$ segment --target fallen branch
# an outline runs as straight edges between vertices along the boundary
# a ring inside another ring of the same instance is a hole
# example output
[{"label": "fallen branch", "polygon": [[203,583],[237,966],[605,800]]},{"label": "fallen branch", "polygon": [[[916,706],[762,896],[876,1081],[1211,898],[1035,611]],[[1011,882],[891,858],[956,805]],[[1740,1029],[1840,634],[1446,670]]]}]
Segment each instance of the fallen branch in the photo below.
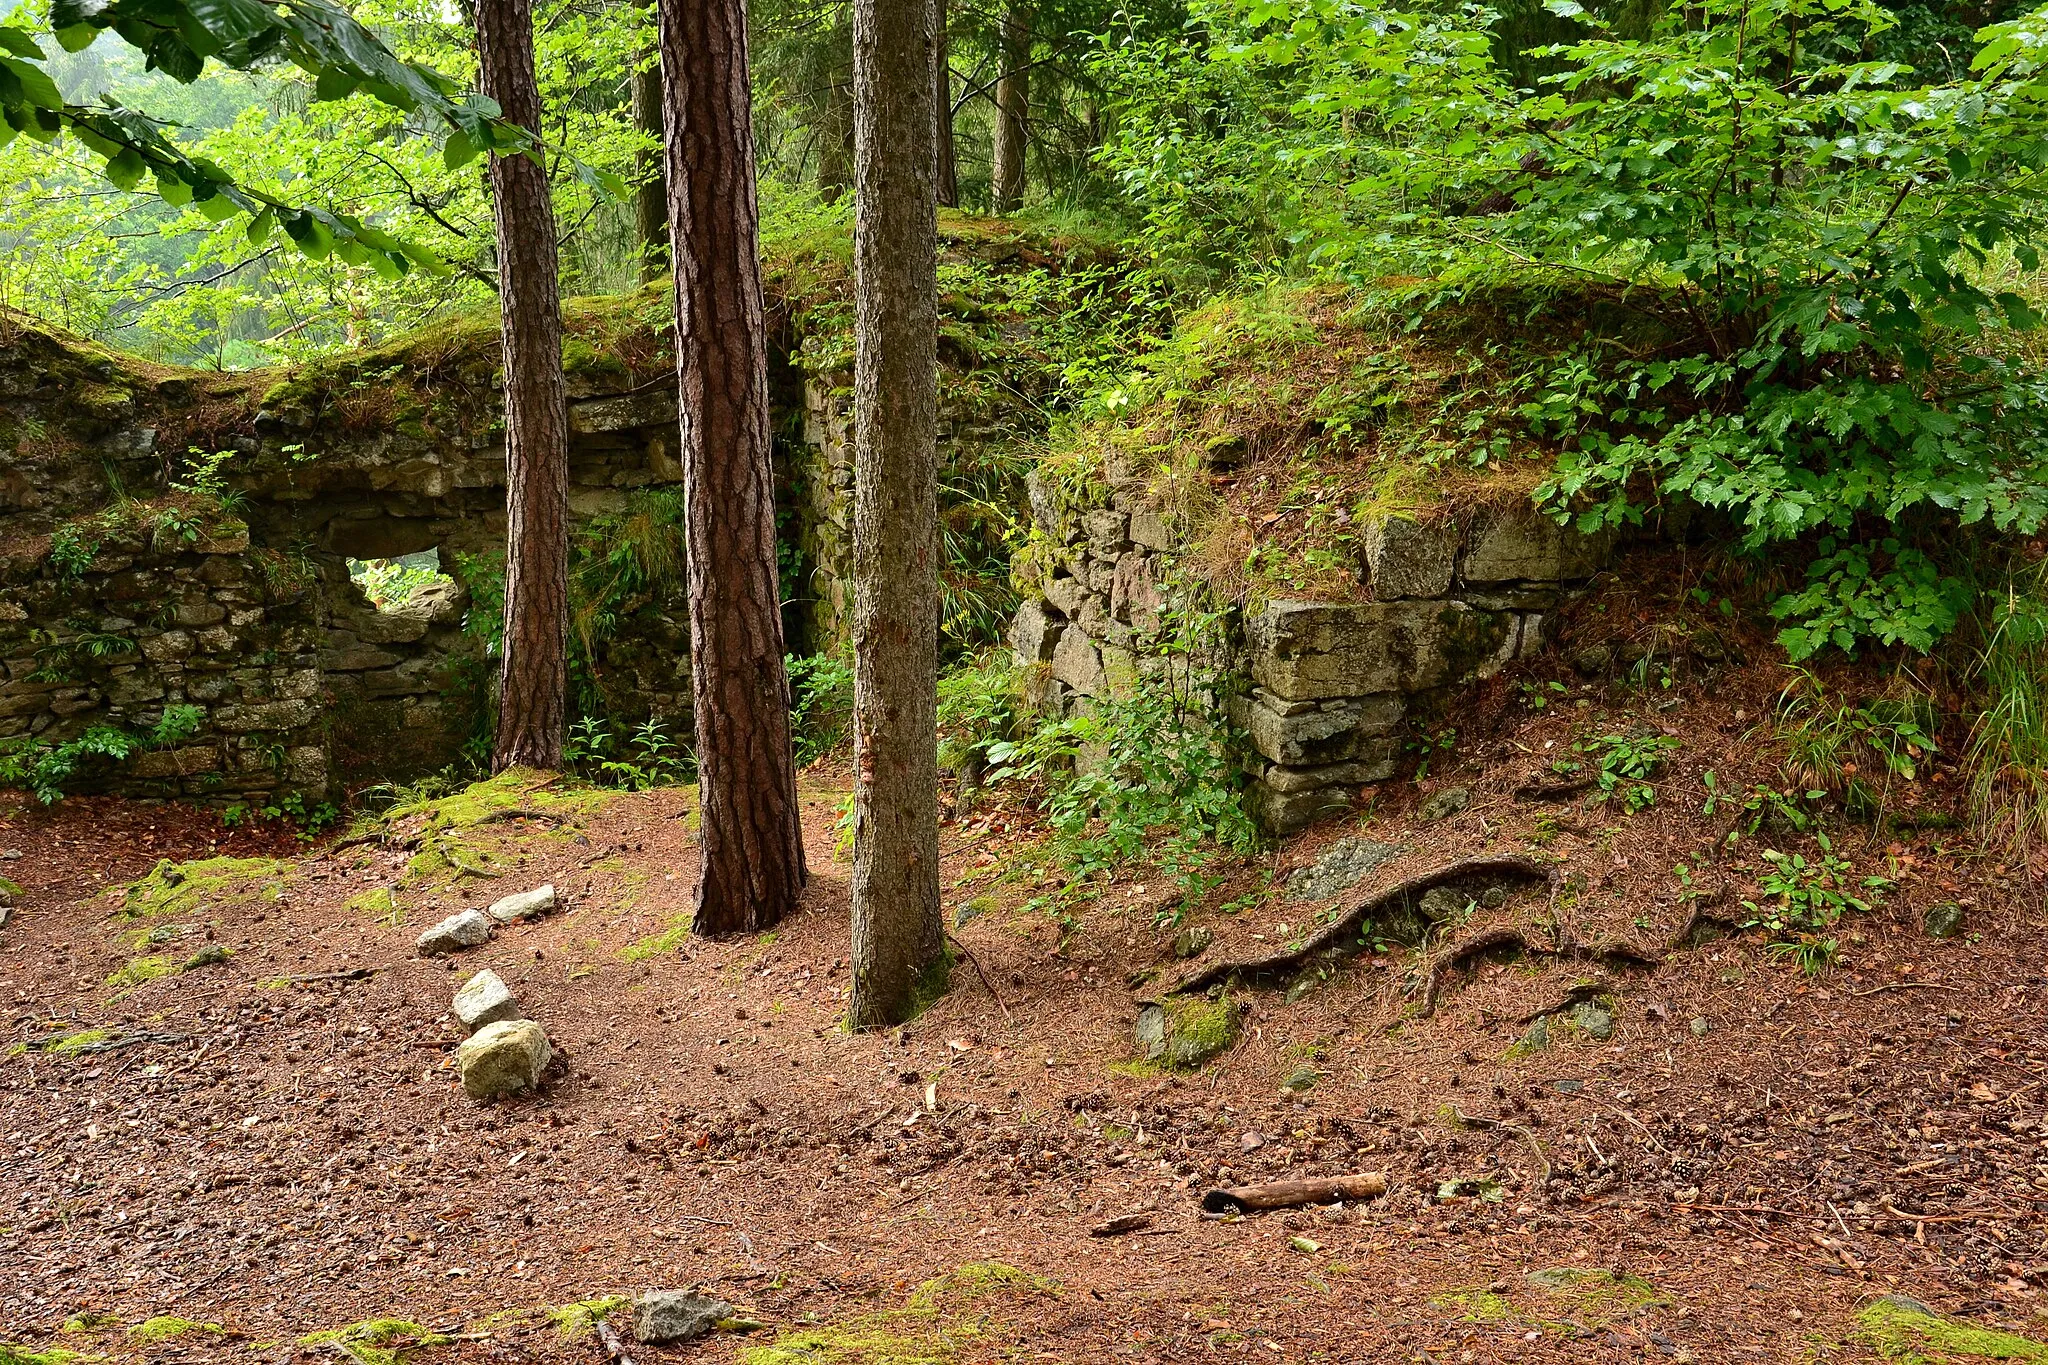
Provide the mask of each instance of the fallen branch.
[{"label": "fallen branch", "polygon": [[1341,1177],[1286,1180],[1239,1187],[1210,1189],[1202,1197],[1202,1209],[1211,1213],[1260,1210],[1374,1198],[1386,1193],[1388,1182],[1384,1173],[1369,1172]]},{"label": "fallen branch", "polygon": [[947,932],[946,939],[961,956],[965,958],[972,967],[985,988],[998,1005],[1007,1021],[1012,1021],[1007,1005],[997,991],[988,975],[972,952],[951,934]]},{"label": "fallen branch", "polygon": [[1505,878],[1548,882],[1552,876],[1549,866],[1517,855],[1468,859],[1406,880],[1366,899],[1298,946],[1264,958],[1216,963],[1168,989],[1166,995],[1198,991],[1236,976],[1252,978],[1277,974],[1297,967],[1324,950],[1350,947],[1361,924],[1434,888],[1461,881]]},{"label": "fallen branch", "polygon": [[1861,998],[1893,990],[1920,989],[1931,989],[1955,991],[1963,988],[1943,983],[1916,981],[1902,981],[1881,985],[1868,990],[1848,992],[1852,997]]},{"label": "fallen branch", "polygon": [[[1425,1017],[1433,1013],[1447,973],[1462,970],[1481,954],[1510,947],[1537,956],[1592,962],[1610,970],[1628,967],[1654,967],[1662,964],[1662,955],[1626,944],[1596,947],[1569,938],[1555,945],[1536,940],[1520,929],[1510,927],[1487,930],[1443,952],[1430,965],[1425,978],[1420,1010]],[[1603,982],[1573,986],[1563,1003],[1523,1018],[1520,1023],[1532,1023],[1537,1014],[1550,1015],[1584,1000],[1612,992],[1611,985]]]},{"label": "fallen branch", "polygon": [[285,977],[280,979],[283,983],[291,985],[360,980],[366,979],[384,968],[380,965],[323,973]]},{"label": "fallen branch", "polygon": [[1149,1226],[1151,1222],[1151,1215],[1147,1213],[1127,1213],[1112,1218],[1089,1229],[1090,1237],[1105,1238],[1138,1231]]},{"label": "fallen branch", "polygon": [[1531,782],[1515,789],[1511,796],[1517,801],[1551,801],[1577,795],[1598,785],[1598,777],[1581,778],[1545,783]]},{"label": "fallen branch", "polygon": [[620,1334],[605,1318],[599,1317],[594,1323],[596,1337],[608,1359],[619,1365],[634,1365],[626,1343]]},{"label": "fallen branch", "polygon": [[[142,1031],[65,1047],[60,1050],[66,1055],[81,1055],[116,1050],[143,1043],[172,1044],[189,1041],[191,1034]],[[28,1041],[25,1045],[29,1051],[41,1052],[54,1049],[76,1034],[59,1033]]]},{"label": "fallen branch", "polygon": [[1467,1115],[1453,1106],[1451,1113],[1460,1125],[1485,1130],[1504,1131],[1518,1136],[1527,1144],[1540,1166],[1539,1187],[1546,1185],[1552,1173],[1552,1167],[1540,1143],[1531,1129],[1523,1125],[1482,1116]]}]

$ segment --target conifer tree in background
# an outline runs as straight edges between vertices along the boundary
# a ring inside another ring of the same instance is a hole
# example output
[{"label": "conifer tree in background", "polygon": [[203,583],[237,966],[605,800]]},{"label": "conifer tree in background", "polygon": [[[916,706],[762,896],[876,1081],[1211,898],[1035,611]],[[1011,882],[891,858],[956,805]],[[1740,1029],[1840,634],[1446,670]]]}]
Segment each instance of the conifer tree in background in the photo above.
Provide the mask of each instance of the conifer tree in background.
[{"label": "conifer tree in background", "polygon": [[790,733],[790,691],[785,669],[775,531],[766,330],[758,253],[758,214],[744,0],[660,0],[661,79],[666,92],[668,211],[674,267],[694,705],[699,779],[700,863],[695,895],[695,932],[711,935],[767,928],[797,907],[806,875]]},{"label": "conifer tree in background", "polygon": [[992,155],[992,211],[999,215],[1015,213],[1022,205],[1025,187],[1030,107],[1030,74],[1033,16],[1023,0],[1012,0],[1004,9],[1001,30],[1001,75],[996,86],[996,111]]},{"label": "conifer tree in background", "polygon": [[936,443],[937,417],[934,6],[897,0],[854,0],[856,191],[855,230],[856,315],[854,571],[855,785],[851,1026],[865,1028],[900,1022],[912,1008],[920,977],[942,954],[937,829],[936,691],[939,608]]},{"label": "conifer tree in background", "polygon": [[507,543],[499,714],[493,753],[494,771],[518,765],[559,769],[566,726],[568,623],[568,435],[561,341],[556,225],[540,140],[542,108],[535,74],[531,0],[476,0],[475,17],[482,92],[502,108],[504,121],[534,135],[535,145],[527,151],[492,157],[490,170],[503,332],[507,507]]}]

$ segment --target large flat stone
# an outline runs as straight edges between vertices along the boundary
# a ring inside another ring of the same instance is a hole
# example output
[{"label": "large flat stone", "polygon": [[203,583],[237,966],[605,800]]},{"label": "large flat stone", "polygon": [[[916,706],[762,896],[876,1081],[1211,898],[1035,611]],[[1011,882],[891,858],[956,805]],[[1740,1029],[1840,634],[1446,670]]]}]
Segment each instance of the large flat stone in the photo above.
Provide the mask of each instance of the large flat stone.
[{"label": "large flat stone", "polygon": [[1427,524],[1405,516],[1384,516],[1371,519],[1365,526],[1365,558],[1374,597],[1381,601],[1409,598],[1435,598],[1443,596],[1450,588],[1461,534],[1455,522],[1447,519]]},{"label": "large flat stone", "polygon": [[1274,763],[1299,766],[1328,764],[1360,759],[1376,759],[1389,749],[1392,734],[1405,714],[1406,700],[1397,692],[1346,700],[1327,709],[1297,702],[1303,708],[1284,715],[1256,697],[1232,702],[1234,718],[1248,732],[1257,751]]},{"label": "large flat stone", "polygon": [[1099,695],[1105,690],[1106,682],[1101,656],[1095,644],[1079,629],[1070,629],[1062,633],[1052,655],[1052,676],[1083,696]]},{"label": "large flat stone", "polygon": [[467,909],[447,918],[423,933],[418,940],[418,950],[422,955],[431,956],[450,954],[462,948],[478,946],[490,940],[491,920],[479,910]]},{"label": "large flat stone", "polygon": [[1460,680],[1499,652],[1514,622],[1508,615],[1480,612],[1455,600],[1328,604],[1275,602],[1248,624],[1253,680],[1276,696],[1289,700],[1331,699],[1424,691]]},{"label": "large flat stone", "polygon": [[1559,524],[1530,504],[1521,503],[1492,513],[1473,528],[1468,549],[1458,571],[1466,583],[1487,584],[1510,582],[1562,582],[1589,578],[1603,566],[1613,543],[1609,531],[1590,536]]}]

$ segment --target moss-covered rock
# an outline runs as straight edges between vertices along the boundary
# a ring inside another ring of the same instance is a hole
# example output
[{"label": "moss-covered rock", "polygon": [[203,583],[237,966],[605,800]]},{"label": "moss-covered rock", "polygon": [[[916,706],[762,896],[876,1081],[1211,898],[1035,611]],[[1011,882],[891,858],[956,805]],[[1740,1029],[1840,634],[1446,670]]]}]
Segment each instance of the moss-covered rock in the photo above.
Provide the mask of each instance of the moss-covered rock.
[{"label": "moss-covered rock", "polygon": [[1134,1037],[1142,1058],[1175,1069],[1194,1069],[1231,1048],[1238,1040],[1243,1012],[1242,1004],[1225,991],[1212,999],[1205,997],[1174,996],[1141,1006]]}]

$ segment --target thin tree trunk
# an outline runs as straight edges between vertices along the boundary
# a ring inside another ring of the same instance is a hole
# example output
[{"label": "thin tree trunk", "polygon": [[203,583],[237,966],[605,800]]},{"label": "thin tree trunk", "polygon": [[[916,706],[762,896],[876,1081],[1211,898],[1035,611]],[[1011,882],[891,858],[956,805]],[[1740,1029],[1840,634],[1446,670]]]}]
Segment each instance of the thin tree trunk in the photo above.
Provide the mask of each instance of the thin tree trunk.
[{"label": "thin tree trunk", "polygon": [[640,182],[636,195],[636,233],[641,251],[641,279],[644,284],[660,278],[669,269],[668,191],[663,166],[664,113],[662,72],[658,61],[648,61],[634,73],[632,84],[632,113],[636,129],[653,141],[654,146],[639,153],[635,160]]},{"label": "thin tree trunk", "polygon": [[934,86],[936,133],[936,167],[935,194],[937,205],[958,208],[959,199],[956,152],[955,148],[948,26],[949,0],[933,0],[935,45]]},{"label": "thin tree trunk", "polygon": [[[516,765],[559,769],[566,722],[568,618],[568,480],[566,399],[562,367],[556,225],[542,155],[537,146],[530,155],[493,156],[489,168],[498,252],[503,344],[508,524],[503,651],[493,770]],[[476,21],[482,93],[499,103],[507,120],[538,135],[542,113],[534,66],[531,0],[477,0]]]},{"label": "thin tree trunk", "polygon": [[1002,74],[998,80],[995,93],[997,109],[993,140],[992,211],[999,215],[1015,213],[1022,204],[1025,190],[1029,116],[1029,66],[1032,41],[1031,12],[1022,3],[1011,3],[1005,7],[1002,23]]},{"label": "thin tree trunk", "polygon": [[660,48],[666,88],[669,213],[673,239],[695,722],[699,779],[700,855],[693,928],[706,936],[772,926],[798,905],[806,873],[789,729],[790,695],[784,664],[775,537],[766,335],[758,255],[758,219],[744,0],[660,0]]},{"label": "thin tree trunk", "polygon": [[821,196],[827,203],[835,203],[853,186],[853,170],[851,162],[854,116],[851,87],[835,78],[825,92],[820,125],[816,131],[818,142],[817,186]]},{"label": "thin tree trunk", "polygon": [[942,953],[937,836],[936,694],[938,605],[936,484],[937,324],[933,7],[899,0],[854,0],[856,190],[855,247],[856,303],[854,576],[855,776],[851,1025],[862,1029],[899,1021],[911,1010],[920,977]]}]

